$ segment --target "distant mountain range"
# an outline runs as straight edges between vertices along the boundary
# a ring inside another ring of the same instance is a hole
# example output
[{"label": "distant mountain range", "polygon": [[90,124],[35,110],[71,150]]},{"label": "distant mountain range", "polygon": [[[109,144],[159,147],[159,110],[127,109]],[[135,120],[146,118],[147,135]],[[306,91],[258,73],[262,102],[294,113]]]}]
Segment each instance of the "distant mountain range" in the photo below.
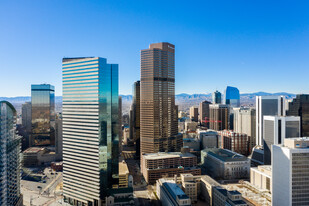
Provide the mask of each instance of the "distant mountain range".
[{"label": "distant mountain range", "polygon": [[[257,96],[284,96],[289,99],[292,98],[293,98],[297,95],[291,93],[281,92],[277,93],[257,92],[255,93],[244,93],[239,95],[242,97],[249,97],[249,98]],[[196,99],[211,98],[212,94],[211,93],[205,94],[190,94],[182,93],[176,95],[176,102],[177,100],[188,99]],[[31,101],[31,97],[29,96],[18,96],[16,97],[0,97],[0,101],[4,100],[8,101],[12,103],[20,103],[29,102]],[[122,101],[132,101],[132,95],[119,95],[122,96]],[[56,96],[55,98],[55,102],[62,102],[62,96]]]}]

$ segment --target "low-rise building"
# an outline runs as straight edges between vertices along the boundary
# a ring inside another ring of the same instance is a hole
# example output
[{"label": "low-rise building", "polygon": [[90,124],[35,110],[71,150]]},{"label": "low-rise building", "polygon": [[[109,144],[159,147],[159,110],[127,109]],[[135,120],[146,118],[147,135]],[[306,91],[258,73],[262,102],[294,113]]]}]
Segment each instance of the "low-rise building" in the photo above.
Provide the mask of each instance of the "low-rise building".
[{"label": "low-rise building", "polygon": [[272,187],[271,181],[272,173],[271,166],[269,165],[260,165],[260,166],[252,168],[250,168],[250,183],[256,187],[262,190],[266,190],[271,191]]},{"label": "low-rise building", "polygon": [[185,131],[196,131],[196,130],[198,126],[198,122],[190,121],[186,121],[185,124]]},{"label": "low-rise building", "polygon": [[195,151],[200,151],[200,143],[199,139],[193,138],[184,138],[183,141],[183,147],[187,147]]},{"label": "low-rise building", "polygon": [[156,189],[156,191],[157,195],[163,206],[190,206],[191,204],[191,200],[188,195],[187,196],[184,192],[174,180],[172,180],[163,178],[157,180]]},{"label": "low-rise building", "polygon": [[108,192],[106,199],[105,197],[106,205],[107,206],[126,206],[135,205],[134,202],[133,189],[132,187],[129,187],[125,188],[109,189]]},{"label": "low-rise building", "polygon": [[31,147],[23,151],[22,165],[25,167],[34,167],[44,165],[50,165],[51,163],[56,161],[57,156],[55,152],[48,149],[49,148],[41,147]]},{"label": "low-rise building", "polygon": [[250,174],[250,160],[246,157],[240,154],[231,151],[226,149],[212,148],[214,149],[206,149],[201,151],[201,161],[203,168],[207,174],[214,178],[218,180],[231,180],[248,179]]},{"label": "low-rise building", "polygon": [[157,180],[163,177],[172,177],[175,175],[186,173],[190,173],[194,175],[201,175],[201,169],[197,167],[197,157],[194,155],[189,153],[171,152],[168,153],[160,152],[158,153],[143,154],[141,160],[141,170],[144,177],[147,183],[152,184]]},{"label": "low-rise building", "polygon": [[213,199],[213,205],[216,206],[247,206],[247,204],[242,198],[242,194],[235,190],[233,191],[229,191],[219,186],[215,187],[214,186]]},{"label": "low-rise building", "polygon": [[201,196],[204,200],[206,204],[207,205],[212,206],[213,204],[213,191],[214,187],[219,186],[221,185],[209,176],[205,175],[203,175],[201,179],[201,189],[200,187],[201,192]]},{"label": "low-rise building", "polygon": [[199,130],[198,133],[198,138],[199,138],[201,142],[201,146],[203,149],[210,148],[218,148],[219,146],[219,137],[217,131],[211,130]]},{"label": "low-rise building", "polygon": [[251,155],[248,157],[251,161],[251,165],[255,167],[259,165],[263,165],[264,163],[264,150],[263,146],[257,145],[253,148]]},{"label": "low-rise building", "polygon": [[186,195],[187,195],[190,197],[191,201],[192,204],[197,203],[198,196],[200,193],[200,186],[201,176],[195,176],[191,174],[182,174],[180,175],[181,179],[181,184],[182,188]]},{"label": "low-rise building", "polygon": [[124,188],[128,187],[129,181],[129,170],[127,165],[125,161],[121,161],[123,162],[119,162],[119,188]]},{"label": "low-rise building", "polygon": [[51,168],[55,171],[57,172],[62,171],[63,171],[63,162],[52,162],[51,164]]}]

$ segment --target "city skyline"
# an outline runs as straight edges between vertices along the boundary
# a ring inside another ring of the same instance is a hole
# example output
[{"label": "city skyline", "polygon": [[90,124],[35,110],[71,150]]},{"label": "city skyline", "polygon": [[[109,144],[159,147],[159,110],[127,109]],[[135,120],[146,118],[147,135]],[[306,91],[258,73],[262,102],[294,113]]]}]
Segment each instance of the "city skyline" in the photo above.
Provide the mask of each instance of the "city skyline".
[{"label": "city skyline", "polygon": [[[170,42],[176,46],[176,80],[175,84],[176,94],[183,93],[211,93],[217,89],[223,91],[226,86],[235,86],[243,93],[260,91],[275,92],[309,93],[305,79],[309,72],[307,68],[309,63],[306,57],[308,50],[308,31],[309,15],[305,10],[307,3],[290,4],[283,2],[277,4],[266,2],[252,3],[244,2],[234,3],[228,2],[224,4],[203,2],[199,6],[176,4],[172,1],[166,2],[166,8],[160,7],[160,2],[153,4],[149,2],[130,3],[122,2],[122,4],[96,2],[78,3],[54,1],[52,3],[47,1],[36,4],[35,1],[27,3],[18,2],[1,2],[0,15],[0,26],[6,29],[0,35],[0,54],[3,59],[0,63],[2,79],[0,86],[7,89],[1,92],[0,96],[30,96],[30,85],[45,83],[56,85],[56,96],[62,95],[61,84],[61,58],[68,56],[106,56],[110,61],[119,63],[120,85],[120,94],[131,94],[131,85],[140,78],[140,50],[152,43],[163,42]],[[205,84],[205,77],[220,75],[220,79],[210,77]],[[281,84],[288,79],[291,84]],[[13,72],[16,78],[9,78]],[[172,16],[168,8],[173,8]],[[73,7],[72,11],[67,10],[69,6]],[[77,47],[76,41],[80,42]]]}]

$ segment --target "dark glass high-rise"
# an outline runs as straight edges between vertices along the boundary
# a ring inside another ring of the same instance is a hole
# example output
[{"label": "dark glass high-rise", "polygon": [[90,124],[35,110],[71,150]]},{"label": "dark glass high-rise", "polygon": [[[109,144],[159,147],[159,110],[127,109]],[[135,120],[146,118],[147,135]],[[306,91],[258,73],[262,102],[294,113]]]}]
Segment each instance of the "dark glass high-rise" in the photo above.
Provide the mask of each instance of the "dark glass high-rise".
[{"label": "dark glass high-rise", "polygon": [[31,85],[31,116],[32,120],[31,135],[29,142],[29,146],[55,146],[55,90],[53,85],[47,84],[41,84],[39,85]]}]

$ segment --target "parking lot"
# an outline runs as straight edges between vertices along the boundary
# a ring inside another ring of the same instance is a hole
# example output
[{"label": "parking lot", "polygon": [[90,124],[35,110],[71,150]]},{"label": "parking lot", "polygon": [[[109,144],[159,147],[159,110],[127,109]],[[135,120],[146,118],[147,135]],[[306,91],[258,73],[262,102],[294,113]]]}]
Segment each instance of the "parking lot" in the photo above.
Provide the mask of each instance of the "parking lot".
[{"label": "parking lot", "polygon": [[[23,176],[21,183],[21,191],[24,196],[24,205],[28,206],[33,205],[51,205],[58,200],[61,199],[62,192],[61,191],[62,187],[58,187],[62,182],[62,172],[58,172],[52,171],[50,167],[49,167],[37,170],[35,169],[30,169],[32,175]],[[34,178],[37,181],[33,181]],[[57,186],[57,191],[56,189]]]}]

